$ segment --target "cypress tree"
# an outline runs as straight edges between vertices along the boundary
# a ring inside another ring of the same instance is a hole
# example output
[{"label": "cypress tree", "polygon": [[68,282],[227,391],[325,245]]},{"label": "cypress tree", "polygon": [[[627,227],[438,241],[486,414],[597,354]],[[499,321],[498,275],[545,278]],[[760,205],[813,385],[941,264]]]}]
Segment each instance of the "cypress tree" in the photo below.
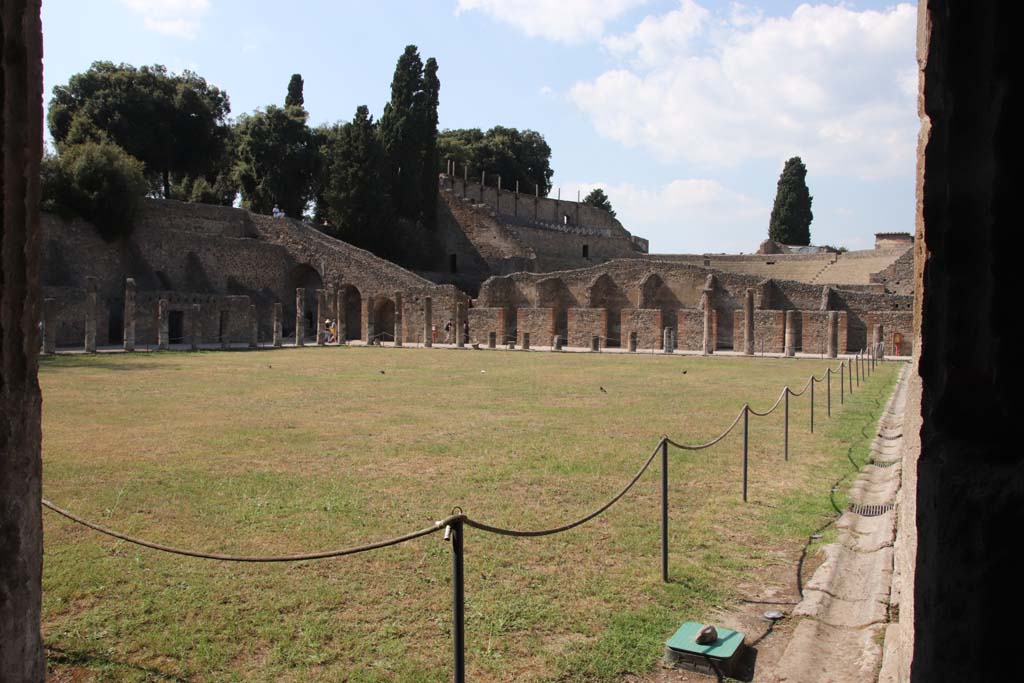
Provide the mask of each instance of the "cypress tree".
[{"label": "cypress tree", "polygon": [[806,168],[800,157],[793,157],[786,162],[778,182],[776,196],[770,219],[769,238],[778,243],[789,245],[805,246],[810,244],[810,225],[813,219],[813,214],[811,210],[812,198],[806,184]]},{"label": "cypress tree", "polygon": [[424,67],[422,95],[419,102],[420,106],[419,118],[422,155],[420,168],[421,180],[421,219],[426,226],[433,228],[436,216],[436,205],[439,192],[437,172],[439,161],[437,145],[438,131],[438,113],[440,82],[437,75],[438,66],[435,58],[429,58]]},{"label": "cypress tree", "polygon": [[298,107],[302,108],[304,105],[304,94],[303,96],[304,81],[301,74],[293,74],[290,79],[288,86],[288,90],[285,102],[285,107]]}]

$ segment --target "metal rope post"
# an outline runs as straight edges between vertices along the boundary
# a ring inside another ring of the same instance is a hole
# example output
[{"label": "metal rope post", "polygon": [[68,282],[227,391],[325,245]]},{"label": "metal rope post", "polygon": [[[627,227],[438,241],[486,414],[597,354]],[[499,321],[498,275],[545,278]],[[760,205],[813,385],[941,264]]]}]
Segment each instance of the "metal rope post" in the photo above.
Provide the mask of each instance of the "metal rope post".
[{"label": "metal rope post", "polygon": [[452,597],[453,619],[452,631],[453,641],[453,677],[454,683],[465,683],[465,639],[464,584],[463,519],[460,517],[453,519],[446,530],[446,535],[452,543]]},{"label": "metal rope post", "polygon": [[814,431],[814,390],[815,380],[812,374],[810,384],[810,432],[813,433]]},{"label": "metal rope post", "polygon": [[826,374],[827,396],[827,415],[830,419],[831,415],[831,376],[832,372],[831,368],[828,368]]},{"label": "metal rope post", "polygon": [[745,404],[743,410],[743,501],[747,502],[748,498],[747,494],[748,486],[748,443],[749,432],[748,428],[749,422],[749,405]]},{"label": "metal rope post", "polygon": [[856,381],[858,388],[860,385],[861,364],[860,361],[860,355],[859,353],[855,355],[856,375]]},{"label": "metal rope post", "polygon": [[662,569],[662,574],[663,582],[669,583],[668,556],[668,523],[669,519],[668,510],[668,444],[667,440],[664,436],[661,443],[661,469],[662,479],[661,484],[662,506],[661,533]]},{"label": "metal rope post", "polygon": [[784,460],[788,461],[789,411],[789,402],[790,390],[787,385],[784,389],[785,396],[784,417]]},{"label": "metal rope post", "polygon": [[840,363],[840,397],[841,405],[845,404],[844,403],[845,385],[845,363]]}]

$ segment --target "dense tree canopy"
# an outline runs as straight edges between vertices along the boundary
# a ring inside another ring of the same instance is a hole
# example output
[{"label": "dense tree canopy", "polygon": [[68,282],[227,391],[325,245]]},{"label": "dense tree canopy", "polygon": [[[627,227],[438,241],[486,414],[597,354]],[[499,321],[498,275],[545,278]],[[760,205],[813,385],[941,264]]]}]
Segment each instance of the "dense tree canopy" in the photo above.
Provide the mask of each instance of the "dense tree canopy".
[{"label": "dense tree canopy", "polygon": [[602,188],[595,188],[584,198],[583,203],[590,205],[608,212],[612,217],[616,217],[616,213],[613,209],[610,200]]},{"label": "dense tree canopy", "polygon": [[265,110],[240,117],[236,129],[236,151],[235,176],[241,189],[243,206],[259,213],[270,213],[275,205],[291,218],[303,218],[308,203],[314,198],[314,178],[318,165],[316,138],[307,126],[307,113],[298,106],[283,108],[271,104]]},{"label": "dense tree canopy", "polygon": [[433,225],[437,187],[436,169],[437,149],[437,112],[440,84],[437,74],[437,62],[431,57],[424,66],[416,46],[409,45],[398,60],[392,81],[390,101],[386,104],[379,125],[379,134],[386,158],[385,181],[398,215],[426,225]]},{"label": "dense tree canopy", "polygon": [[301,74],[293,74],[289,82],[287,94],[285,102],[285,107],[304,107],[304,81]]},{"label": "dense tree canopy", "polygon": [[360,106],[351,122],[319,130],[323,181],[317,198],[316,218],[322,230],[351,243],[378,253],[385,251],[391,246],[393,219],[384,185],[384,152],[373,121],[366,106]]},{"label": "dense tree canopy", "polygon": [[226,118],[231,109],[227,94],[190,71],[175,76],[160,65],[137,67],[109,62],[95,62],[88,71],[72,76],[68,83],[54,88],[48,116],[49,129],[59,152],[68,146],[90,141],[110,141],[143,163],[153,191],[169,198],[172,194],[172,180],[202,176],[214,179],[226,153],[228,134]]},{"label": "dense tree canopy", "polygon": [[811,207],[813,199],[806,184],[806,168],[800,157],[793,157],[786,162],[778,182],[776,196],[770,219],[769,238],[780,244],[805,246],[810,244],[810,225],[813,219]]},{"label": "dense tree canopy", "polygon": [[539,191],[540,196],[546,196],[551,188],[550,180],[554,172],[550,166],[551,149],[541,134],[535,131],[496,126],[484,133],[479,129],[466,129],[444,130],[438,137],[439,171],[450,160],[456,163],[457,174],[462,175],[464,168],[468,166],[468,176],[478,181],[482,173],[486,173],[486,185],[496,186],[499,175],[504,188],[514,189],[518,180],[521,192]]}]

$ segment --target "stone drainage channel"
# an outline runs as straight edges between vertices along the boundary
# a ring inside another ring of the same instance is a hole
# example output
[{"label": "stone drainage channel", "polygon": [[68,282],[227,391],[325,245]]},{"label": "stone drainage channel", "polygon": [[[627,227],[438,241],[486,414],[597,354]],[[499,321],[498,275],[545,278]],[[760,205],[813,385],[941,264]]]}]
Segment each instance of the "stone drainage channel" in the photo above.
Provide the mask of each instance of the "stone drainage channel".
[{"label": "stone drainage channel", "polygon": [[824,561],[804,587],[802,598],[791,614],[800,620],[780,659],[763,680],[781,683],[871,683],[890,680],[895,662],[889,648],[883,653],[883,645],[892,610],[898,606],[898,594],[893,594],[894,552],[899,496],[901,490],[903,413],[906,400],[909,364],[902,371],[896,388],[880,419],[877,434],[871,446],[871,458],[849,490],[850,508],[836,521],[837,542],[822,547]]}]

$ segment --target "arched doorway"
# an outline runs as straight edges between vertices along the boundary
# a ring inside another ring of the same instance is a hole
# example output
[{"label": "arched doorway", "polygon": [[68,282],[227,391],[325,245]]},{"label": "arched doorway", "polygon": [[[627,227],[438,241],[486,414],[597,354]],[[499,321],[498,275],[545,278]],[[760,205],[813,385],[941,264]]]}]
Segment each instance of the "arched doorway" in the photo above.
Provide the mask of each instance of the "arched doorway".
[{"label": "arched doorway", "polygon": [[588,289],[588,307],[593,308],[604,308],[607,312],[607,328],[604,335],[607,346],[614,347],[625,346],[621,339],[621,309],[629,307],[629,301],[624,291],[607,273],[603,273],[594,280]]},{"label": "arched doorway", "polygon": [[354,285],[346,285],[342,291],[344,306],[343,312],[345,324],[345,340],[358,340],[362,338],[362,299],[360,291]]},{"label": "arched doorway", "polygon": [[318,325],[324,321],[317,321],[317,290],[323,288],[323,281],[317,270],[308,264],[298,264],[292,271],[289,277],[290,291],[291,296],[284,299],[286,313],[282,322],[283,334],[287,336],[294,335],[294,329],[296,310],[294,299],[296,288],[304,288],[304,304],[305,338],[315,337]]},{"label": "arched doorway", "polygon": [[379,297],[374,299],[373,323],[372,331],[376,338],[380,342],[390,342],[394,341],[395,326],[395,304],[391,299],[384,297]]}]

